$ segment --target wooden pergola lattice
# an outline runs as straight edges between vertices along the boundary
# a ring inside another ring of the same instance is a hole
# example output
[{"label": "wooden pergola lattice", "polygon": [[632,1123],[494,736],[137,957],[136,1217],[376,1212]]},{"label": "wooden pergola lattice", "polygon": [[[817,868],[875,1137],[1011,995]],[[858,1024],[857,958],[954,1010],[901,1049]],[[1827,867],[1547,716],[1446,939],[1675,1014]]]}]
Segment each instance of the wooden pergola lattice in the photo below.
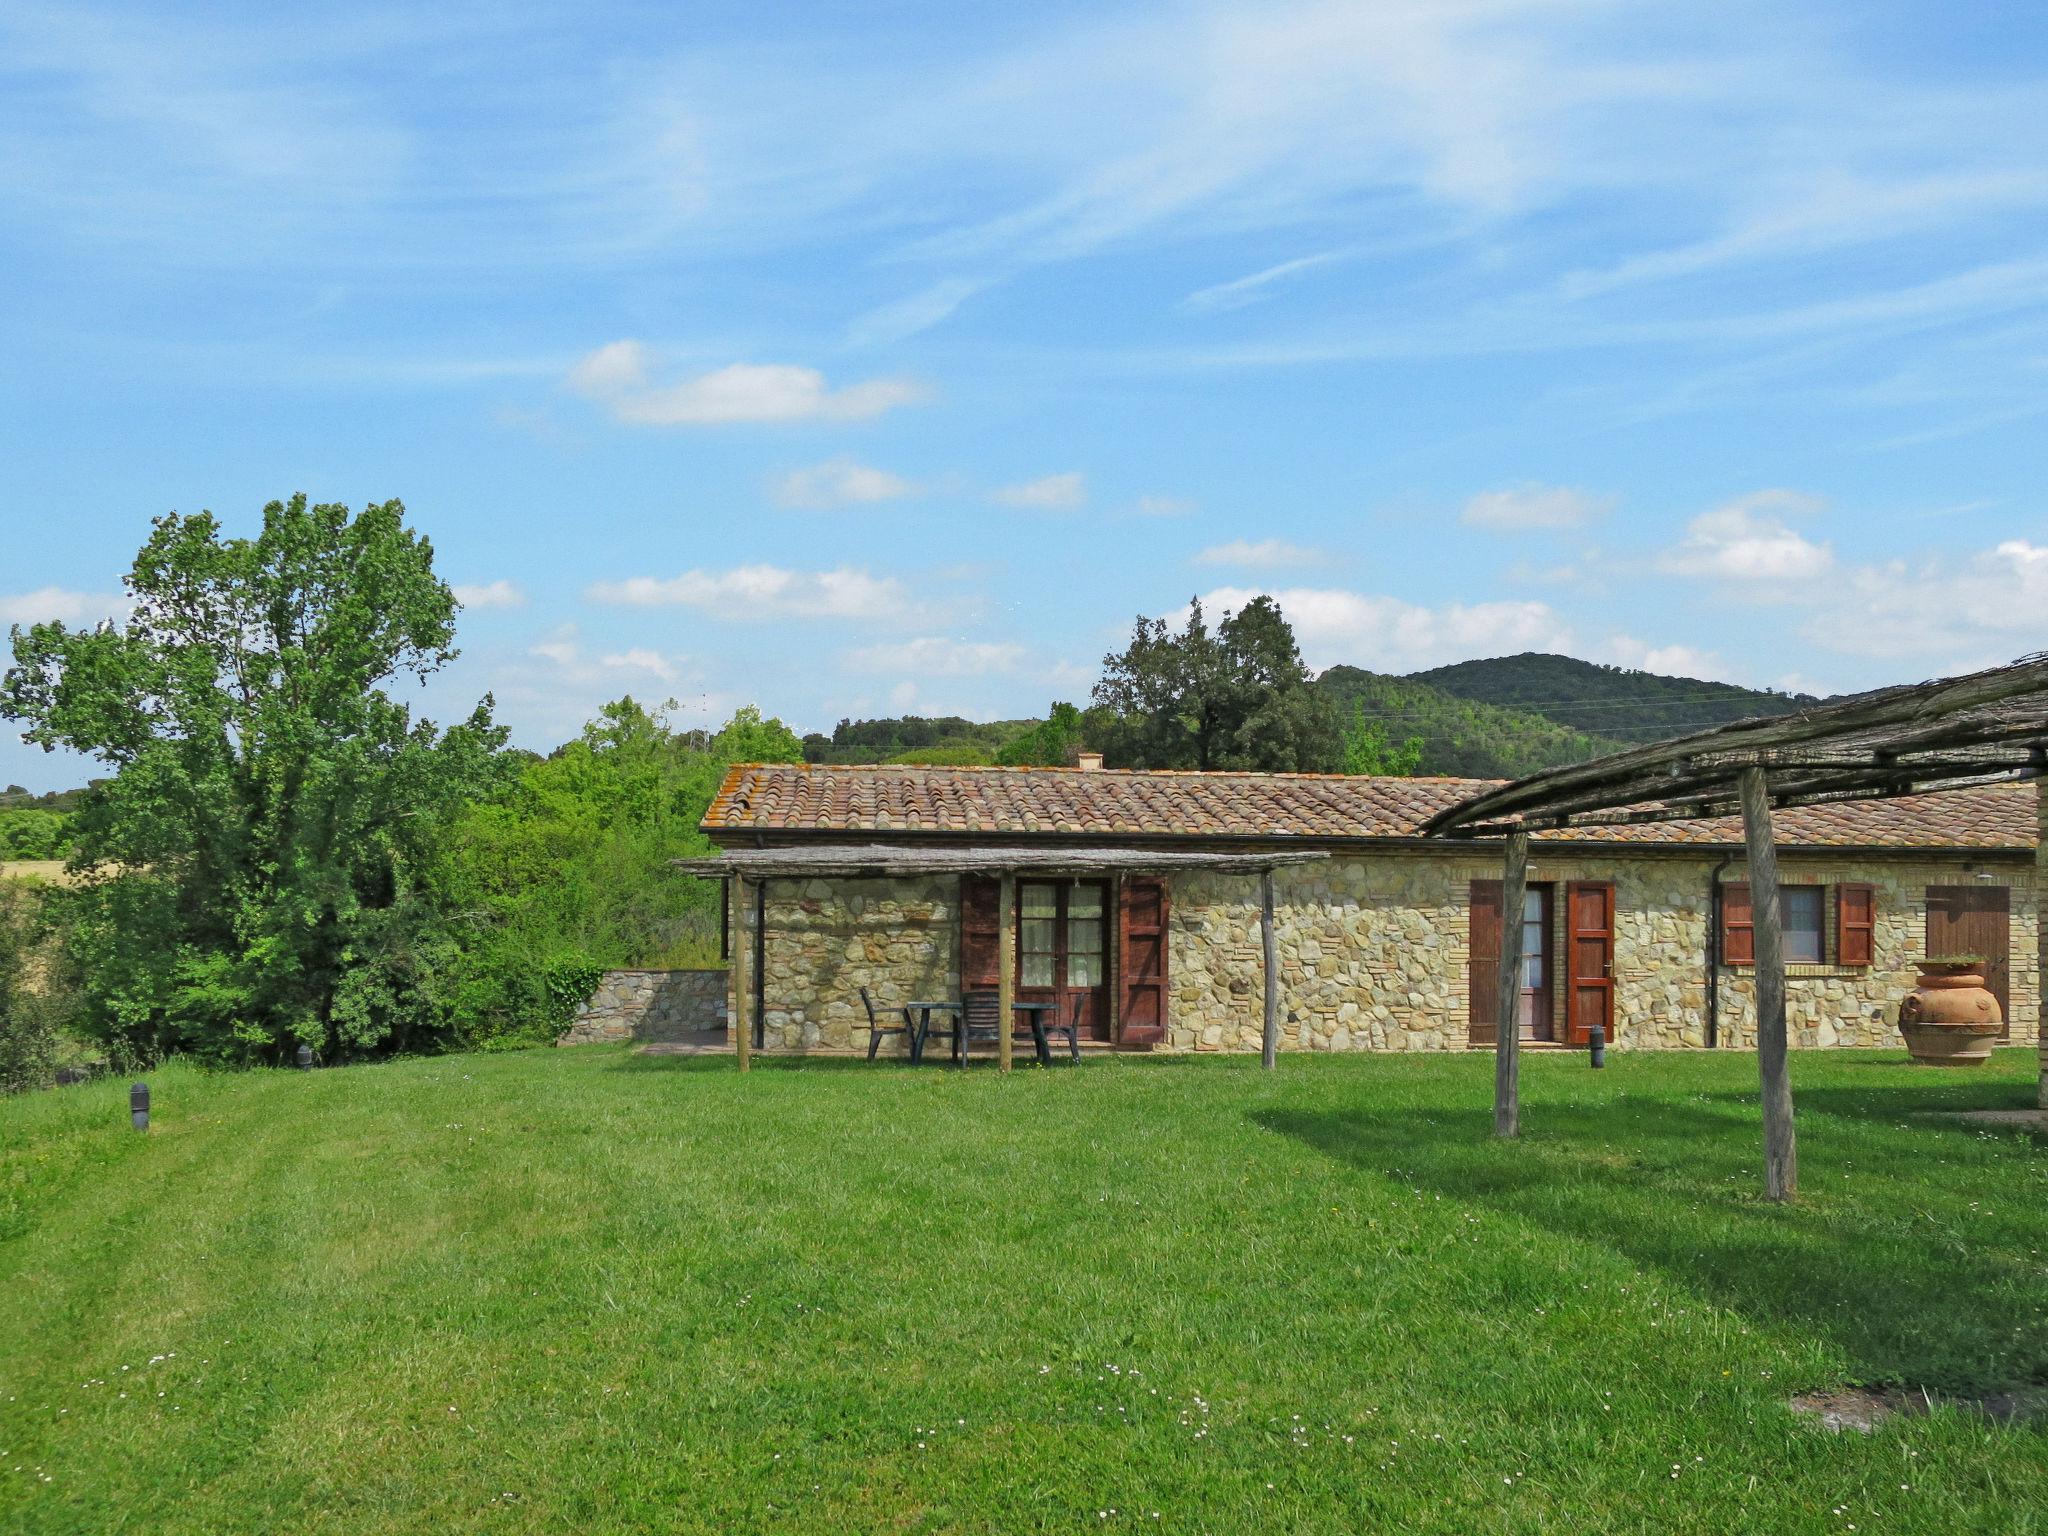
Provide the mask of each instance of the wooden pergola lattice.
[{"label": "wooden pergola lattice", "polygon": [[[1783,716],[1757,718],[1530,776],[1482,793],[1432,818],[1424,832],[1435,837],[1502,837],[1505,841],[1503,911],[1519,911],[1524,896],[1530,834],[1741,814],[1753,905],[1758,1046],[1765,1129],[1765,1189],[1771,1199],[1786,1200],[1796,1195],[1796,1148],[1787,1060],[1783,935],[1772,812],[1776,808],[1898,797],[1973,785],[2048,777],[2048,652],[1984,672],[1867,692]],[[1497,1043],[1495,1129],[1512,1137],[1519,1129],[1517,1030],[1507,1027]],[[1512,1020],[1522,961],[1518,946],[1503,945],[1499,964],[1500,1018]],[[2048,975],[2048,931],[2044,931],[2043,973]]]}]

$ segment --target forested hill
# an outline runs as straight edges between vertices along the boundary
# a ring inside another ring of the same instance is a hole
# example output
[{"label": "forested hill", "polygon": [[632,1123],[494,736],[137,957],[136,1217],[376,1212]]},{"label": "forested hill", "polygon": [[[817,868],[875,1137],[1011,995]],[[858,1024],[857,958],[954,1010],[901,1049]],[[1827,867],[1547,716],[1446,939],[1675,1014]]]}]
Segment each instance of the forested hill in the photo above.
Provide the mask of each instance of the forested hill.
[{"label": "forested hill", "polygon": [[1820,701],[1813,696],[1750,689],[1729,684],[1604,666],[1560,655],[1525,652],[1515,656],[1463,662],[1411,674],[1407,679],[1467,700],[1540,715],[1563,726],[1625,744],[1662,740],[1753,716],[1784,714]]},{"label": "forested hill", "polygon": [[1459,697],[1414,679],[1380,674],[1349,666],[1336,666],[1321,674],[1316,685],[1336,700],[1345,721],[1352,720],[1354,702],[1362,708],[1365,719],[1385,722],[1388,737],[1397,742],[1419,736],[1423,744],[1419,772],[1477,777],[1517,777],[1549,767],[1584,761],[1617,748],[1618,743],[1593,736],[1541,715]]}]

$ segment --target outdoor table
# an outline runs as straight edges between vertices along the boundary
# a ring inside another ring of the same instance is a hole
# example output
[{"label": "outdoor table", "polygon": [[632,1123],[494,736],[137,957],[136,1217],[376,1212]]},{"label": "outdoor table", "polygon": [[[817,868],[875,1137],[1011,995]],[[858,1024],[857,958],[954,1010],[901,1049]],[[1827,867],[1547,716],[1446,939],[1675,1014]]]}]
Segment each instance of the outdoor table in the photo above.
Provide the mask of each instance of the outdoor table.
[{"label": "outdoor table", "polygon": [[[933,1012],[961,1013],[964,1005],[957,1001],[934,1000],[930,1001],[913,1001],[905,1005],[906,1012],[915,1012],[919,1020],[913,1040],[912,1060],[914,1064],[921,1062]],[[952,1040],[954,1054],[959,1054],[961,1049],[960,1032],[957,1023]]]},{"label": "outdoor table", "polygon": [[[1035,1053],[1041,1064],[1049,1066],[1051,1062],[1050,1047],[1044,1025],[1044,1016],[1057,1010],[1057,1004],[1049,1002],[1018,1002],[1012,1004],[1013,1012],[1024,1013],[1032,1033]],[[931,1015],[935,1012],[963,1013],[964,1005],[958,1001],[912,1001],[905,1006],[918,1014],[919,1022],[913,1047],[915,1059],[921,1059],[925,1038],[929,1030]],[[953,1042],[953,1053],[964,1065],[966,1044],[961,1029],[956,1026]]]}]

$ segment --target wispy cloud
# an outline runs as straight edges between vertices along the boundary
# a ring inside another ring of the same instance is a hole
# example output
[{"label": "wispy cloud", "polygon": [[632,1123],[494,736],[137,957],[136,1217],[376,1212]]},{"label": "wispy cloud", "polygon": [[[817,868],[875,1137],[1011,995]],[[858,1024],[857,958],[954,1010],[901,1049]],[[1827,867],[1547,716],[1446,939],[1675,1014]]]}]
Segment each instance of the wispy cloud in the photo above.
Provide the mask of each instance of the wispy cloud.
[{"label": "wispy cloud", "polygon": [[1235,540],[1203,549],[1192,557],[1194,564],[1245,569],[1285,569],[1317,565],[1326,562],[1327,556],[1319,550],[1275,538],[1254,541]]},{"label": "wispy cloud", "polygon": [[846,653],[846,665],[856,670],[870,672],[905,672],[928,676],[978,676],[1014,671],[1026,656],[1024,647],[1015,643],[970,641],[940,637],[925,637],[898,643],[859,648]]},{"label": "wispy cloud", "polygon": [[914,494],[918,488],[911,482],[895,474],[843,456],[777,477],[771,486],[774,499],[783,506],[813,510],[885,502]]},{"label": "wispy cloud", "polygon": [[721,572],[691,570],[670,578],[639,576],[591,585],[585,595],[590,601],[606,605],[642,607],[677,606],[693,608],[719,618],[735,620],[818,619],[868,621],[904,617],[910,610],[910,593],[898,578],[877,576],[848,566],[816,573],[758,563]]},{"label": "wispy cloud", "polygon": [[1576,528],[1609,510],[1613,499],[1593,495],[1577,488],[1528,484],[1515,487],[1482,492],[1469,499],[1460,517],[1466,524],[1505,531],[1552,530]]},{"label": "wispy cloud", "polygon": [[0,594],[0,625],[29,625],[48,622],[59,622],[74,625],[124,617],[132,605],[124,594],[83,592],[52,586],[45,586],[23,593],[10,595]]},{"label": "wispy cloud", "polygon": [[1278,282],[1327,265],[1339,259],[1342,252],[1326,251],[1281,262],[1245,276],[1190,292],[1182,301],[1182,308],[1195,312],[1210,312],[1244,307],[1268,296],[1269,289]]},{"label": "wispy cloud", "polygon": [[1138,516],[1164,518],[1188,516],[1198,509],[1198,504],[1189,498],[1155,494],[1148,494],[1139,496],[1132,509]]},{"label": "wispy cloud", "polygon": [[1086,502],[1087,495],[1084,475],[1077,471],[1051,474],[1034,480],[1001,487],[990,493],[991,499],[1000,504],[1023,509],[1042,510],[1072,510],[1080,507]]},{"label": "wispy cloud", "polygon": [[[1544,602],[1509,601],[1429,607],[1390,596],[1327,588],[1289,587],[1270,592],[1294,627],[1306,656],[1317,668],[1343,663],[1378,670],[1404,672],[1459,660],[1531,650],[1569,651],[1575,644],[1571,626]],[[1203,595],[1207,612],[1235,611],[1262,593],[1260,588],[1222,587]]]},{"label": "wispy cloud", "polygon": [[606,407],[616,419],[629,424],[663,426],[868,419],[926,398],[927,390],[910,380],[875,379],[831,389],[820,370],[791,364],[735,364],[667,383],[654,382],[651,349],[637,340],[621,340],[599,347],[579,361],[565,380],[573,391]]},{"label": "wispy cloud", "polygon": [[504,578],[487,583],[477,584],[455,583],[452,589],[457,601],[466,609],[513,608],[524,606],[527,600],[525,592],[516,584]]}]

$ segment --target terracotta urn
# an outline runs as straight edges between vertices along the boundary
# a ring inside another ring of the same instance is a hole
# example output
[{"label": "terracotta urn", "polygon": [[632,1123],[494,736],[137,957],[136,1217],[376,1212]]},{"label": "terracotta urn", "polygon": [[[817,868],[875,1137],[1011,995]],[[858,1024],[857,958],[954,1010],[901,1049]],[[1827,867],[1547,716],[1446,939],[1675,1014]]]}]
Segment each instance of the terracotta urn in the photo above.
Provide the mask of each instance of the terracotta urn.
[{"label": "terracotta urn", "polygon": [[1981,962],[1973,960],[1930,960],[1919,963],[1917,986],[1900,1005],[1898,1027],[1915,1062],[1940,1066],[1974,1066],[1987,1061],[2003,1029],[2003,1018],[1996,998],[1986,987]]}]

